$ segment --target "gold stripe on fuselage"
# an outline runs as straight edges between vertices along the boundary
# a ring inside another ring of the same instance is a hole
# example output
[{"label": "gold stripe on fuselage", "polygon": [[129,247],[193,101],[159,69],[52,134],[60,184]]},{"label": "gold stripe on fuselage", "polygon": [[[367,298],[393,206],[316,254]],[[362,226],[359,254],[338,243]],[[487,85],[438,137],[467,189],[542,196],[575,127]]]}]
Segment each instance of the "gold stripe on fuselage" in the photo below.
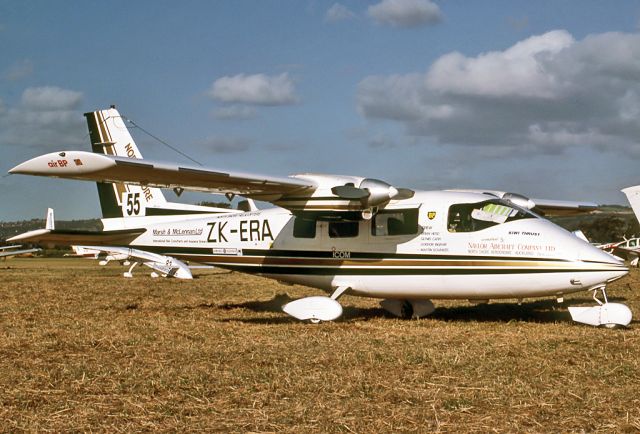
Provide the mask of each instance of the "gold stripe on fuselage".
[{"label": "gold stripe on fuselage", "polygon": [[585,271],[598,270],[621,270],[625,267],[612,264],[600,263],[556,261],[534,261],[473,260],[464,259],[458,260],[426,259],[428,260],[402,259],[365,259],[311,258],[288,257],[250,256],[202,255],[187,254],[187,255],[173,254],[187,260],[204,261],[220,264],[260,266],[289,266],[330,267],[367,268],[458,268],[507,269],[522,268],[559,271],[563,269],[572,270],[580,269]]}]

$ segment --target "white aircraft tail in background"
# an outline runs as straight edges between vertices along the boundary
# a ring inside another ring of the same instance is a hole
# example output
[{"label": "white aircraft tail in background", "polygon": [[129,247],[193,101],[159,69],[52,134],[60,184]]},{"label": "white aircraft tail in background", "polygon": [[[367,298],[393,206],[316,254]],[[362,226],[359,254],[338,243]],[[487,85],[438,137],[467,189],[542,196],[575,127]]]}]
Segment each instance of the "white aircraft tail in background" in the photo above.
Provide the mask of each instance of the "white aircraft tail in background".
[{"label": "white aircraft tail in background", "polygon": [[626,195],[629,202],[637,218],[640,222],[640,185],[636,185],[638,186],[633,186],[625,188],[621,191]]}]

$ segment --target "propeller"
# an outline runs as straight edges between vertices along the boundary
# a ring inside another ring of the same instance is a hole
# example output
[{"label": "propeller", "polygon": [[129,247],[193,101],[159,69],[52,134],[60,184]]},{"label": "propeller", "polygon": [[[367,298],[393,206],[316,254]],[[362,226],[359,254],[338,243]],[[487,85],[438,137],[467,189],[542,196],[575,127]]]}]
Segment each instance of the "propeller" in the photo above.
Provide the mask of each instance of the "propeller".
[{"label": "propeller", "polygon": [[380,180],[369,178],[365,178],[358,187],[351,183],[340,186],[333,187],[331,190],[333,194],[343,199],[354,200],[360,200],[364,208],[374,207],[388,202],[391,200],[399,200],[412,198],[415,192],[413,190],[405,188],[396,188],[385,182]]}]

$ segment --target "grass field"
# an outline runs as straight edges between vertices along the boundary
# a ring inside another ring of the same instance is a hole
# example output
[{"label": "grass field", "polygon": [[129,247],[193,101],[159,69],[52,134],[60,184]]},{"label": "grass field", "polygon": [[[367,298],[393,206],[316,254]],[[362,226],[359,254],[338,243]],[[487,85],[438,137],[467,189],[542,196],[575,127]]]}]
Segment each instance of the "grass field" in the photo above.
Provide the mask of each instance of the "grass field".
[{"label": "grass field", "polygon": [[[261,278],[213,270],[196,270],[193,282],[150,278],[146,269],[138,271],[133,279],[121,278],[121,266],[99,267],[95,261],[68,259],[15,259],[0,263],[0,428],[4,431],[96,431],[123,432],[153,430],[247,432],[640,432],[640,324],[636,321],[626,330],[599,329],[571,323],[565,307],[548,300],[475,306],[465,302],[437,302],[437,311],[426,320],[401,320],[387,317],[374,300],[345,296],[341,300],[346,312],[339,322],[316,325],[300,323],[282,313],[279,307],[291,298],[320,294],[317,290],[296,286],[286,286]],[[610,299],[623,300],[640,316],[640,272],[632,269],[632,274],[610,286]],[[565,304],[592,304],[587,293],[566,298]]]}]

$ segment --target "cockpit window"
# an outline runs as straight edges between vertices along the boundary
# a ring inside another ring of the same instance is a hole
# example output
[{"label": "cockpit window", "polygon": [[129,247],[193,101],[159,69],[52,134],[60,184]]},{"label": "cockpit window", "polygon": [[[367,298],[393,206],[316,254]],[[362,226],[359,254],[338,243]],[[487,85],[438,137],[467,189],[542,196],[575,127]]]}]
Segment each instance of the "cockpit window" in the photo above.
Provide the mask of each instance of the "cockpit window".
[{"label": "cockpit window", "polygon": [[479,231],[495,225],[526,218],[536,218],[536,215],[525,209],[511,203],[497,199],[471,204],[456,204],[449,207],[448,226],[449,232],[470,232]]}]

